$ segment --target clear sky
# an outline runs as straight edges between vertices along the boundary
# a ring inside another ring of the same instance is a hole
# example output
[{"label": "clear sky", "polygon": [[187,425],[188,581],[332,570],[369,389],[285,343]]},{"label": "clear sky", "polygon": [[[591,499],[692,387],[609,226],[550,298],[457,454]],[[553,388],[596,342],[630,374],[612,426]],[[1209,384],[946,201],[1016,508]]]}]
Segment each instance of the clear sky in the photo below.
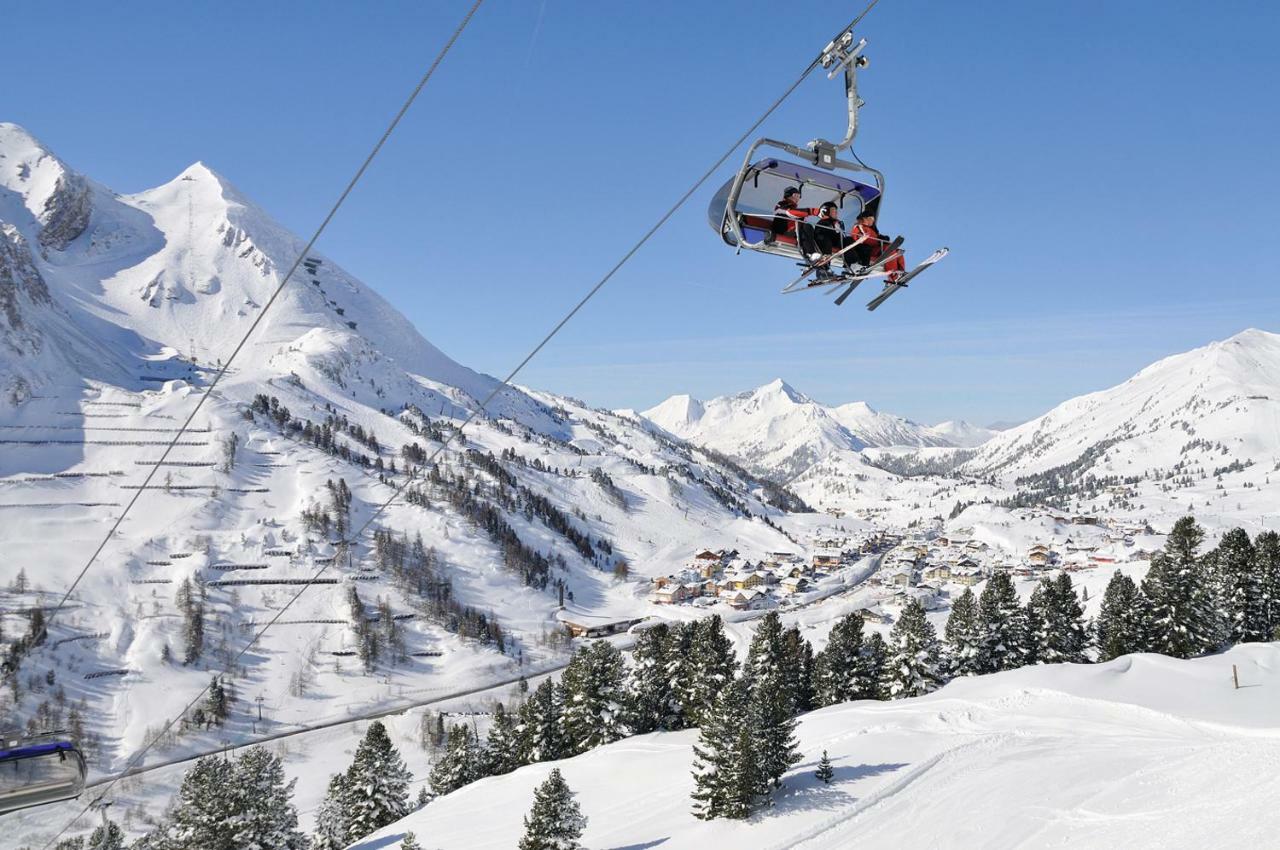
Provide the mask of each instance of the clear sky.
[{"label": "clear sky", "polygon": [[[927,422],[956,417],[982,422],[1028,419],[1072,395],[1117,383],[1156,358],[1254,327],[1280,332],[1277,64],[1280,6],[1268,0],[1101,0],[976,2],[883,0],[862,25],[872,65],[859,79],[865,101],[857,152],[888,175],[882,229],[907,235],[908,260],[947,244],[953,255],[872,315],[857,297],[838,310],[820,296],[776,294],[795,269],[782,259],[734,255],[706,225],[707,201],[731,168],[702,190],[522,375],[519,381],[611,407],[647,407],[678,391],[706,397],[749,389],[779,376],[824,403],[858,400]],[[503,375],[804,67],[863,2],[784,4],[759,0],[488,0],[326,237],[321,249],[399,306],[436,345],[473,368]],[[20,0],[5,5],[5,85],[0,118],[21,123],[76,168],[124,193],[162,183],[202,159],[299,234],[309,234],[469,5],[466,0],[394,3],[51,3]],[[794,142],[841,135],[844,118],[840,84],[816,73],[761,131]]]}]

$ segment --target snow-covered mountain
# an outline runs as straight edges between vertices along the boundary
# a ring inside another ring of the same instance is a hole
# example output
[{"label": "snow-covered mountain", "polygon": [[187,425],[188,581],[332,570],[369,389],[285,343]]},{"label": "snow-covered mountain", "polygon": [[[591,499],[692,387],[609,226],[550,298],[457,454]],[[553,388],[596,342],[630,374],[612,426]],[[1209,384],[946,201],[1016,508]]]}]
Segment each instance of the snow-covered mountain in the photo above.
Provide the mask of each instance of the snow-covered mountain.
[{"label": "snow-covered mountain", "polygon": [[[778,491],[652,427],[551,393],[506,389],[401,499],[377,516],[375,528],[432,549],[432,583],[448,585],[448,611],[424,597],[425,577],[410,583],[389,567],[387,537],[377,547],[366,533],[346,559],[334,559],[341,529],[360,527],[498,383],[446,357],[373,290],[322,254],[312,253],[264,316],[264,310],[305,244],[210,168],[198,163],[161,187],[123,196],[77,173],[19,126],[0,127],[0,391],[0,610],[48,606],[74,579],[245,330],[261,319],[248,344],[52,626],[50,639],[23,660],[23,681],[56,671],[99,741],[91,746],[94,771],[112,770],[140,746],[154,725],[174,714],[305,579],[328,562],[323,583],[310,588],[245,660],[234,687],[275,705],[270,726],[290,728],[498,678],[557,661],[564,649],[545,639],[560,617],[628,619],[653,610],[638,580],[670,572],[701,547],[763,552],[792,546]],[[372,617],[380,607],[402,622],[400,658],[384,657],[374,677],[349,658],[363,624],[351,593]],[[67,722],[42,686],[0,695],[3,725]],[[185,579],[203,589],[206,643],[197,661],[179,663],[186,641],[175,592]],[[191,730],[170,744],[185,753],[216,748],[214,733]],[[247,711],[218,734],[235,742],[253,735]],[[21,634],[10,618],[1,638],[7,646]],[[625,559],[632,581],[614,574]]]},{"label": "snow-covered mountain", "polygon": [[947,422],[933,428],[873,408],[863,401],[833,407],[817,403],[779,379],[756,389],[703,402],[686,395],[675,395],[638,415],[680,438],[725,453],[761,473],[789,479],[837,451],[858,451],[870,447],[907,446],[975,446],[992,433],[964,422]]},{"label": "snow-covered mountain", "polygon": [[1145,477],[1161,479],[1239,464],[1262,464],[1270,470],[1280,459],[1280,335],[1251,329],[1224,340],[1158,361],[1118,386],[1069,400],[1040,417],[992,438],[964,468],[971,471],[1008,477],[1037,475],[1063,467],[1055,473],[1063,484],[1086,476],[1126,478]]}]

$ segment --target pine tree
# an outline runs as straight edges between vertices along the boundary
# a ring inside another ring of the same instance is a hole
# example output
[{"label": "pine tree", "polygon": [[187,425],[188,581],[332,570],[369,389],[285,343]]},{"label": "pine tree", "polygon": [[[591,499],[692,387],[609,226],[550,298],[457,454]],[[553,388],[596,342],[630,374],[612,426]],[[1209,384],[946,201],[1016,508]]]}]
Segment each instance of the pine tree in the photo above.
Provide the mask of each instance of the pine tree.
[{"label": "pine tree", "polygon": [[826,647],[818,654],[815,664],[815,679],[816,705],[825,706],[864,698],[868,690],[860,660],[863,649],[864,620],[859,612],[853,612],[838,620],[832,627]]},{"label": "pine tree", "polygon": [[125,850],[125,837],[123,832],[117,824],[108,819],[101,825],[96,828],[90,836],[86,845],[86,850]]},{"label": "pine tree", "polygon": [[721,689],[734,677],[737,665],[732,643],[725,633],[719,614],[694,623],[691,645],[681,671],[682,712],[688,725],[700,725],[702,719],[709,711]]},{"label": "pine tree", "polygon": [[399,753],[392,743],[381,720],[370,725],[356,751],[346,776],[348,807],[347,811],[352,840],[357,840],[399,819],[409,812],[408,786],[412,778]]},{"label": "pine tree", "polygon": [[878,632],[874,631],[865,636],[859,659],[859,678],[867,689],[865,693],[860,693],[858,699],[869,699],[884,700],[889,698],[888,685],[889,659],[889,648],[883,636]]},{"label": "pine tree", "polygon": [[1280,625],[1280,533],[1273,531],[1266,531],[1259,534],[1254,540],[1255,554],[1255,572],[1259,575],[1262,587],[1268,634],[1271,639],[1275,639]]},{"label": "pine tree", "polygon": [[960,677],[976,675],[980,645],[978,602],[971,588],[967,587],[953,603],[944,630],[949,676]]},{"label": "pine tree", "polygon": [[581,850],[582,845],[578,841],[588,822],[558,768],[552,770],[546,781],[535,790],[534,801],[531,811],[524,820],[525,834],[518,845],[519,850]]},{"label": "pine tree", "polygon": [[1041,579],[1022,611],[1023,638],[1018,666],[1048,663],[1042,652],[1052,642],[1049,632],[1051,617],[1049,611],[1053,589],[1051,580],[1046,577]]},{"label": "pine tree", "polygon": [[607,641],[597,641],[578,650],[564,671],[561,681],[565,696],[562,724],[570,754],[577,754],[624,737],[628,734],[625,715],[629,700],[625,686],[625,667],[620,651]]},{"label": "pine tree", "polygon": [[422,846],[418,843],[414,832],[407,831],[401,841],[399,850],[422,850]]},{"label": "pine tree", "polygon": [[1221,615],[1229,630],[1229,638],[1233,643],[1266,641],[1270,639],[1267,596],[1264,584],[1265,578],[1257,568],[1257,551],[1244,529],[1236,528],[1224,534],[1212,557],[1218,573],[1221,590]]},{"label": "pine tree", "polygon": [[562,728],[561,717],[563,710],[563,690],[549,679],[544,679],[521,706],[519,712],[520,728],[521,760],[525,763],[554,760],[566,757],[568,751]]},{"label": "pine tree", "polygon": [[351,832],[348,810],[349,801],[345,773],[331,776],[326,795],[316,813],[316,830],[312,837],[312,850],[341,850],[349,845],[354,838]]},{"label": "pine tree", "polygon": [[824,749],[817,769],[815,773],[816,778],[828,785],[834,777],[834,770],[826,749]]},{"label": "pine tree", "polygon": [[214,675],[207,692],[204,709],[206,714],[216,725],[221,726],[228,715],[229,711],[226,691],[219,677]]},{"label": "pine tree", "polygon": [[785,687],[793,694],[794,712],[799,714],[814,709],[814,669],[815,661],[812,646],[801,634],[798,627],[794,626],[784,631],[782,636],[783,654],[783,668]]},{"label": "pine tree", "polygon": [[630,724],[636,735],[658,730],[670,730],[679,728],[679,709],[672,683],[670,649],[670,631],[664,622],[640,632],[632,653],[633,665],[630,672],[630,687],[631,701]]},{"label": "pine tree", "polygon": [[499,703],[495,708],[494,716],[483,751],[484,759],[484,775],[491,776],[506,774],[522,766],[518,721],[514,715],[506,711],[504,706]]},{"label": "pine tree", "polygon": [[748,722],[756,744],[756,760],[763,794],[769,784],[776,788],[780,786],[782,777],[800,758],[795,736],[796,695],[788,668],[788,655],[779,617],[776,612],[770,612],[758,621],[742,676],[748,687]]},{"label": "pine tree", "polygon": [[746,819],[761,785],[758,775],[753,734],[748,722],[748,694],[745,682],[735,679],[723,688],[700,726],[698,743],[694,748],[694,769],[693,814],[700,819],[709,820],[719,818]]},{"label": "pine tree", "polygon": [[697,621],[671,623],[669,629],[667,660],[667,672],[677,713],[675,729],[682,729],[696,725],[692,712],[698,697],[695,686],[697,666],[692,654],[692,647],[697,628]]},{"label": "pine tree", "polygon": [[157,848],[180,850],[188,848],[209,848],[213,850],[234,850],[237,827],[237,808],[239,801],[236,786],[238,779],[236,767],[232,762],[217,756],[206,756],[197,760],[193,767],[185,774],[168,817],[147,839]]},{"label": "pine tree", "polygon": [[996,572],[988,580],[978,602],[979,649],[976,661],[977,673],[988,673],[1017,668],[1022,662],[1027,639],[1025,616],[1012,581],[1008,573]]},{"label": "pine tree", "polygon": [[1146,602],[1134,581],[1117,570],[1113,574],[1105,590],[1100,614],[1096,623],[1096,637],[1100,661],[1107,661],[1123,655],[1147,650],[1146,639],[1145,610]]},{"label": "pine tree", "polygon": [[462,787],[481,777],[482,772],[481,755],[471,729],[466,725],[458,724],[451,729],[445,752],[433,766],[429,779],[433,792],[438,795],[445,795]]},{"label": "pine tree", "polygon": [[194,591],[189,579],[183,578],[175,597],[175,603],[183,619],[183,636],[184,644],[183,663],[189,665],[198,660],[203,652],[204,632],[204,602]]},{"label": "pine tree", "polygon": [[283,767],[280,758],[261,746],[254,746],[236,759],[235,766],[236,778],[234,792],[236,798],[234,848],[246,850],[302,850],[309,845],[302,833],[297,830],[297,812],[291,800],[296,780],[285,781]]},{"label": "pine tree", "polygon": [[940,643],[921,603],[915,599],[909,599],[890,635],[890,656],[887,668],[887,675],[890,695],[895,698],[919,696],[932,692],[945,682]]},{"label": "pine tree", "polygon": [[1216,616],[1208,578],[1196,554],[1204,533],[1190,516],[1178,520],[1167,539],[1164,550],[1153,557],[1147,574],[1142,583],[1142,593],[1149,601],[1149,645],[1151,650],[1179,658],[1187,658],[1214,648],[1220,643],[1221,623]]}]

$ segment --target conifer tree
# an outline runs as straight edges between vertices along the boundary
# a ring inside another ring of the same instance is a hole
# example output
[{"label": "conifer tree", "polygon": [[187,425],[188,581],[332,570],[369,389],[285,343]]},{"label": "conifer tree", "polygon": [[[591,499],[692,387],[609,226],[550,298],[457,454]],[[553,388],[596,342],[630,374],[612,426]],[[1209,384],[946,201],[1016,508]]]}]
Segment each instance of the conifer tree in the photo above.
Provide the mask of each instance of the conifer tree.
[{"label": "conifer tree", "polygon": [[86,850],[125,850],[125,836],[120,827],[114,822],[108,819],[94,830],[91,834],[86,845]]},{"label": "conifer tree", "polygon": [[1275,531],[1266,531],[1259,534],[1254,540],[1255,554],[1255,570],[1259,576],[1263,591],[1264,609],[1266,613],[1267,631],[1271,639],[1276,639],[1277,631],[1280,627],[1280,534]]},{"label": "conifer tree", "polygon": [[316,827],[311,844],[312,850],[341,850],[349,845],[352,839],[347,809],[348,805],[347,787],[345,773],[331,776],[326,795],[316,813]]},{"label": "conifer tree", "polygon": [[490,776],[506,774],[522,766],[521,751],[518,721],[514,715],[506,711],[500,702],[495,708],[494,716],[483,751],[484,759],[484,774]]},{"label": "conifer tree", "polygon": [[753,802],[762,784],[758,775],[753,736],[748,720],[748,693],[746,684],[741,680],[734,680],[723,688],[700,726],[698,743],[694,748],[694,769],[693,814],[700,819],[709,820],[719,818],[744,819],[749,816]]},{"label": "conifer tree", "polygon": [[519,709],[521,758],[524,763],[553,760],[565,757],[568,752],[562,728],[561,717],[563,710],[563,690],[549,679],[544,679],[534,690]]},{"label": "conifer tree", "polygon": [[1133,579],[1116,570],[1108,583],[1104,595],[1100,614],[1096,623],[1096,637],[1100,661],[1107,661],[1129,653],[1146,651],[1145,601]]},{"label": "conifer tree", "polygon": [[834,777],[834,770],[827,751],[824,748],[818,767],[815,772],[815,777],[825,784],[829,784]]},{"label": "conifer tree", "polygon": [[525,834],[518,845],[519,850],[580,850],[581,845],[578,840],[588,823],[558,767],[552,770],[546,781],[535,790],[534,801],[531,811],[524,820]]},{"label": "conifer tree", "polygon": [[679,728],[679,708],[672,683],[670,649],[670,630],[664,622],[640,632],[632,653],[633,665],[630,672],[630,687],[631,701],[630,724],[636,735],[658,730],[670,730]]},{"label": "conifer tree", "polygon": [[418,842],[414,832],[407,831],[401,841],[399,850],[422,850],[422,846]]},{"label": "conifer tree", "polygon": [[1228,628],[1229,639],[1232,643],[1265,641],[1270,639],[1266,593],[1263,574],[1257,568],[1257,554],[1253,543],[1243,529],[1237,528],[1226,533],[1211,556],[1218,572],[1221,589],[1221,616]]},{"label": "conifer tree", "polygon": [[408,786],[412,778],[399,753],[392,743],[381,720],[370,725],[356,751],[346,775],[348,806],[348,821],[353,841],[399,819],[409,812]]},{"label": "conifer tree", "polygon": [[562,725],[570,754],[577,754],[624,737],[628,734],[625,715],[629,701],[625,686],[626,671],[620,651],[607,641],[598,641],[577,650],[562,676],[561,684],[564,689],[564,705]]},{"label": "conifer tree", "polygon": [[866,697],[867,688],[860,659],[863,649],[863,618],[859,612],[853,612],[841,618],[832,627],[826,647],[818,654],[815,664],[815,680],[816,704],[820,706],[831,705]]},{"label": "conifer tree", "polygon": [[1191,516],[1178,519],[1168,537],[1163,551],[1152,558],[1150,568],[1142,584],[1143,595],[1149,600],[1149,633],[1151,650],[1179,658],[1187,658],[1216,647],[1220,643],[1221,624],[1216,616],[1208,578],[1197,556],[1197,550],[1203,539],[1203,532]]},{"label": "conifer tree", "polygon": [[681,675],[688,678],[684,685],[684,700],[681,708],[688,725],[698,725],[713,704],[719,691],[734,677],[737,665],[732,643],[725,633],[719,614],[695,622],[691,644]]},{"label": "conifer tree", "polygon": [[977,658],[977,673],[988,673],[1017,668],[1022,663],[1027,640],[1025,615],[1010,577],[1006,572],[996,572],[988,580],[978,601],[979,647]]},{"label": "conifer tree", "polygon": [[949,675],[955,677],[973,676],[978,673],[978,658],[980,650],[980,639],[978,602],[971,588],[967,587],[954,601],[944,629]]},{"label": "conifer tree", "polygon": [[1049,648],[1059,661],[1069,663],[1084,663],[1088,661],[1089,636],[1082,603],[1076,592],[1070,576],[1063,572],[1053,581],[1049,608],[1051,641]]},{"label": "conifer tree", "polygon": [[814,669],[815,661],[812,646],[801,634],[799,628],[793,626],[782,633],[785,686],[793,693],[794,713],[802,713],[814,709]]},{"label": "conifer tree", "polygon": [[677,714],[675,729],[681,729],[696,725],[692,717],[692,712],[697,700],[695,684],[697,664],[692,655],[692,648],[697,626],[697,621],[670,623],[669,632],[667,658],[667,670]]},{"label": "conifer tree", "polygon": [[889,648],[883,636],[878,632],[871,632],[865,636],[859,659],[859,679],[866,691],[859,693],[858,699],[869,699],[884,700],[889,698],[888,688]]},{"label": "conifer tree", "polygon": [[283,766],[279,757],[262,746],[254,746],[236,759],[234,848],[286,850],[304,850],[309,844],[297,827],[297,812],[291,800],[296,780],[285,782]]},{"label": "conifer tree", "polygon": [[890,695],[895,698],[919,696],[932,692],[945,683],[940,643],[921,603],[911,598],[904,606],[901,614],[891,633],[887,676]]},{"label": "conifer tree", "polygon": [[457,724],[451,728],[445,752],[433,766],[428,780],[435,795],[444,795],[456,790],[481,777],[482,771],[481,761],[482,757],[471,729],[463,724]]},{"label": "conifer tree", "polygon": [[776,612],[769,612],[759,622],[752,639],[742,676],[749,689],[748,719],[756,747],[756,760],[763,794],[769,784],[778,788],[785,772],[801,758],[794,735],[796,727],[796,699],[788,669],[788,655],[779,617]]},{"label": "conifer tree", "polygon": [[185,850],[189,848],[235,848],[237,795],[236,791],[237,773],[234,763],[219,756],[206,756],[197,760],[194,765],[184,776],[168,817],[147,839],[154,847],[166,850]]},{"label": "conifer tree", "polygon": [[1051,605],[1052,583],[1047,577],[1041,579],[1024,608],[1022,621],[1023,637],[1019,666],[1048,663],[1042,652],[1051,642],[1049,631],[1051,616],[1049,610]]}]

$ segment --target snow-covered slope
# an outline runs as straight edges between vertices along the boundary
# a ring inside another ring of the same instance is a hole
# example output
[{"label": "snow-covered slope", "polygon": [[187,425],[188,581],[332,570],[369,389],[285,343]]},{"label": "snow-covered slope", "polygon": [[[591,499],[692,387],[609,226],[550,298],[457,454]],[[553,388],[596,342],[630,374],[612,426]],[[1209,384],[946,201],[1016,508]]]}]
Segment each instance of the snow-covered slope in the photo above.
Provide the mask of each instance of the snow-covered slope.
[{"label": "snow-covered slope", "polygon": [[[606,848],[973,848],[1078,847],[1173,848],[1270,846],[1280,829],[1280,812],[1270,803],[1280,790],[1280,739],[1274,720],[1280,701],[1280,647],[1269,644],[1240,646],[1226,654],[1186,662],[1152,655],[1127,656],[1107,664],[1033,667],[954,683],[927,697],[886,703],[857,702],[805,714],[797,734],[803,760],[787,777],[775,805],[744,822],[696,820],[690,812],[691,767],[697,731],[649,735],[625,740],[565,761],[535,765],[469,785],[352,846],[354,850],[388,850],[410,829],[426,846],[477,850],[515,847],[536,786],[553,766],[560,768],[589,821],[583,845]],[[812,774],[823,749],[836,767],[833,783],[824,786]],[[1232,664],[1245,688],[1232,689]]]},{"label": "snow-covered slope", "polygon": [[936,424],[929,429],[950,446],[969,448],[980,446],[990,440],[999,433],[999,429],[979,426],[963,420],[949,420]]},{"label": "snow-covered slope", "polygon": [[945,434],[894,415],[880,412],[861,401],[834,407],[824,406],[799,392],[780,379],[751,391],[703,402],[686,395],[674,396],[639,414],[671,434],[728,455],[758,471],[780,477],[792,477],[836,451],[857,450],[874,446],[941,446],[954,445]]},{"label": "snow-covered slope", "polygon": [[[645,424],[548,393],[505,390],[372,526],[434,551],[431,582],[447,586],[456,611],[433,611],[423,596],[426,579],[406,582],[366,533],[346,558],[335,558],[342,528],[360,528],[498,383],[440,353],[372,289],[320,254],[312,254],[281,293],[232,367],[53,624],[49,640],[23,660],[22,679],[42,682],[50,670],[68,697],[56,703],[46,686],[0,691],[0,726],[65,722],[73,704],[100,741],[91,746],[95,773],[118,768],[162,722],[175,714],[307,577],[329,566],[243,662],[233,685],[240,694],[264,696],[272,729],[295,728],[555,664],[565,650],[547,637],[564,617],[637,618],[653,611],[643,580],[677,569],[699,548],[737,548],[750,555],[791,547],[785,514],[764,502],[757,482]],[[194,406],[222,358],[263,311],[304,244],[215,172],[198,163],[158,188],[123,197],[75,172],[21,128],[0,124],[0,499],[0,610],[50,607],[79,572]],[[369,673],[351,655],[362,620],[349,597],[354,591],[370,618],[380,609],[398,619],[403,652],[388,652]],[[151,761],[254,737],[254,719],[244,705],[220,733],[193,729],[151,752]],[[183,665],[184,632],[174,594],[185,579],[203,588],[206,642],[199,660]],[[7,616],[2,639],[6,646],[21,635],[22,621]],[[480,642],[496,618],[503,641]],[[350,490],[349,505],[333,494],[339,480]],[[625,559],[632,581],[614,575]],[[20,570],[29,586],[11,591]]]}]

